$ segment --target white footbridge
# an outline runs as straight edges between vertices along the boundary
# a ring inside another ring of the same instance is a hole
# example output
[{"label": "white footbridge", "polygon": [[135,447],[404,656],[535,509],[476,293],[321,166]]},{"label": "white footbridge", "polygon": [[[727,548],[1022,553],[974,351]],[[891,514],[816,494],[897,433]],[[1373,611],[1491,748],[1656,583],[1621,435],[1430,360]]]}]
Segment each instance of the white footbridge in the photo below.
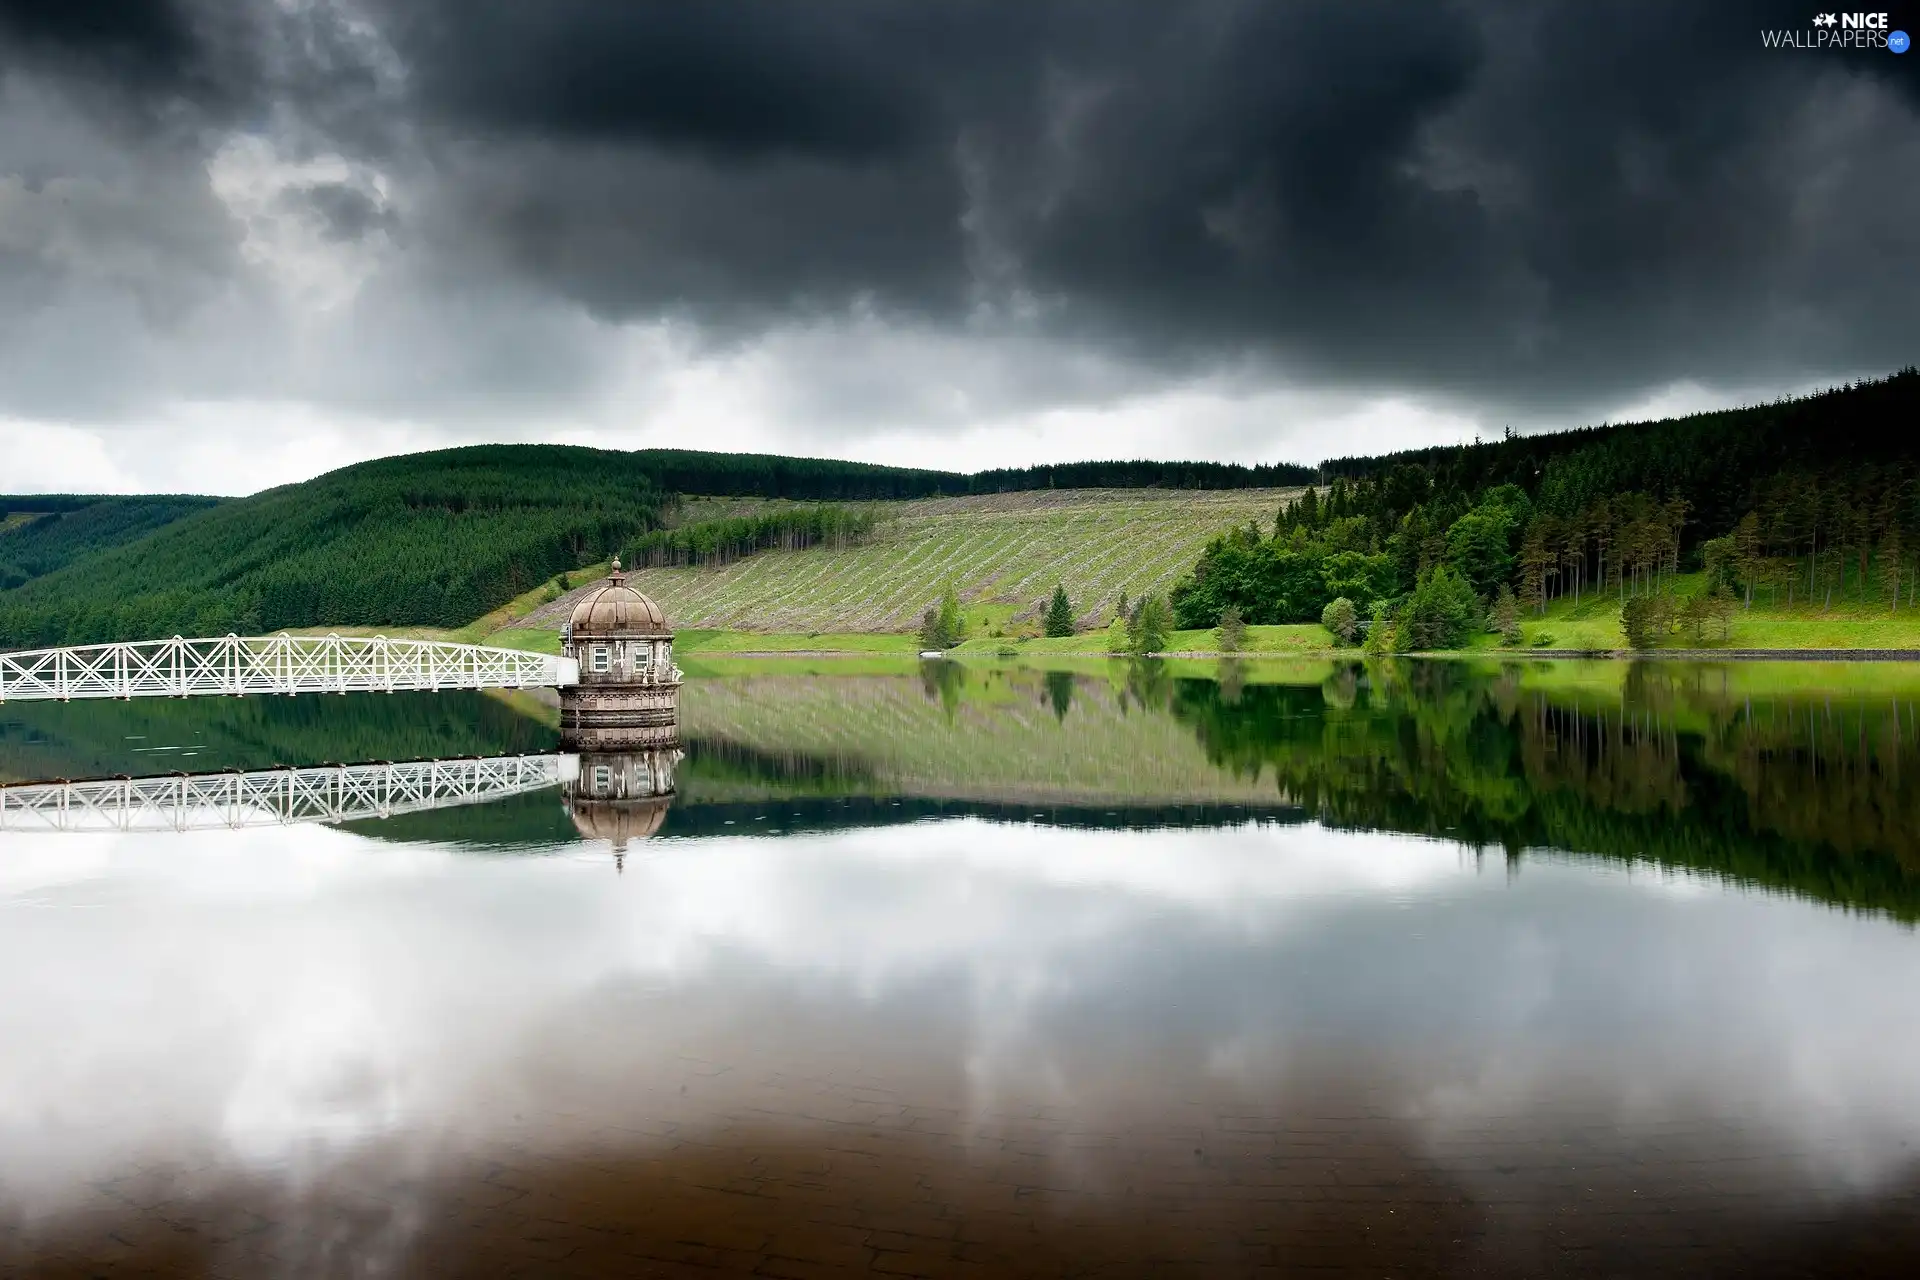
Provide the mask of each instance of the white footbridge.
[{"label": "white footbridge", "polygon": [[0,832],[126,832],[183,831],[348,822],[485,802],[557,786],[579,769],[577,756],[558,754],[275,769],[251,772],[209,773],[0,786]]},{"label": "white footbridge", "polygon": [[0,653],[0,701],[229,695],[464,690],[494,688],[568,687],[579,682],[579,667],[576,659],[486,646],[384,637],[299,637],[284,634],[267,637],[180,638]]}]

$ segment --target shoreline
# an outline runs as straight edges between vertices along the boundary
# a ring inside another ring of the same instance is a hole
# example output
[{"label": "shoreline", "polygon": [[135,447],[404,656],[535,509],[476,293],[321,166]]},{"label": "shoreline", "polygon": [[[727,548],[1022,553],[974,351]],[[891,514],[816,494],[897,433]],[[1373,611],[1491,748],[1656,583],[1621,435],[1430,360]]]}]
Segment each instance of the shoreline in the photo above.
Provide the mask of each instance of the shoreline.
[{"label": "shoreline", "polygon": [[[1668,660],[1920,662],[1920,649],[1664,649],[1638,650],[1488,649],[1415,651],[1382,655],[1386,658],[1470,658],[1487,657],[1520,660]],[[686,656],[698,660],[808,658],[893,658],[916,661],[1009,660],[1024,658],[1100,658],[1124,660],[1140,657],[1163,659],[1235,659],[1245,661],[1287,661],[1347,658],[1366,660],[1361,650],[1348,648],[1292,651],[1234,651],[1200,650],[1162,651],[1144,655],[1080,650],[1049,650],[1008,654],[978,650],[945,653],[937,658],[923,658],[919,653],[829,649],[817,650],[691,650]]]}]

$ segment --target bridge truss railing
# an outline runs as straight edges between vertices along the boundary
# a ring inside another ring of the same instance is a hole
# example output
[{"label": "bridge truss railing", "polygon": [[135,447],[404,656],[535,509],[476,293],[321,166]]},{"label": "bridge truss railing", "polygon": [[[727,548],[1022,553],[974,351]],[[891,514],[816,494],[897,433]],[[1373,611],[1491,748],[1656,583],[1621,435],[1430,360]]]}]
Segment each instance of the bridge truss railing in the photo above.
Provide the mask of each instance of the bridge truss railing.
[{"label": "bridge truss railing", "polygon": [[114,832],[183,831],[354,821],[483,802],[559,785],[568,755],[539,755],[351,765],[0,786],[0,831]]},{"label": "bridge truss railing", "polygon": [[571,685],[578,680],[577,662],[559,656],[439,641],[369,637],[297,637],[284,634],[268,637],[181,638],[0,653],[0,702],[34,699],[164,697],[537,687]]}]

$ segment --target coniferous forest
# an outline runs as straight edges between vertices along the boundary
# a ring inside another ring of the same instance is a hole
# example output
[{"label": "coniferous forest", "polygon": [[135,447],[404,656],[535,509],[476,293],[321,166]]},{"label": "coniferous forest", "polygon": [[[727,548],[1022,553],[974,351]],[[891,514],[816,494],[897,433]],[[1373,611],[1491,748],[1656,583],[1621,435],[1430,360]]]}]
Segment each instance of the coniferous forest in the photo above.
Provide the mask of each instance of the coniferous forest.
[{"label": "coniferous forest", "polygon": [[158,528],[216,505],[219,499],[176,495],[116,497],[42,495],[30,499],[0,498],[0,592],[56,570],[82,557],[144,537]]},{"label": "coniferous forest", "polygon": [[[1909,606],[1920,575],[1920,371],[1910,368],[1892,376],[1779,403],[1659,422],[1602,428],[1328,463],[1326,484],[1282,506],[1271,529],[1244,527],[1216,539],[1170,596],[1180,627],[1210,628],[1230,606],[1251,623],[1313,622],[1334,600],[1347,599],[1400,649],[1455,647],[1479,630],[1519,631],[1501,612],[1543,611],[1554,600],[1606,594],[1618,602],[1630,642],[1650,644],[1677,630],[1705,636],[1752,603],[1877,604],[1893,610]],[[1671,588],[1681,573],[1700,573],[1683,596]]]}]

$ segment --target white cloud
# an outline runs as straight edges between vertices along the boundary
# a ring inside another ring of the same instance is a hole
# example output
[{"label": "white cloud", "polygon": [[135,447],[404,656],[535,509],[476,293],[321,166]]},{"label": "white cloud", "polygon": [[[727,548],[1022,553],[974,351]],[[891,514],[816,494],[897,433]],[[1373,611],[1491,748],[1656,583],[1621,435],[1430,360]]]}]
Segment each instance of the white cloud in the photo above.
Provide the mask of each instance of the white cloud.
[{"label": "white cloud", "polygon": [[[445,338],[382,345],[376,324],[411,333],[432,325],[433,316],[364,315],[372,300],[343,293],[295,351],[316,394],[329,368],[357,366],[333,405],[314,397],[199,397],[169,400],[135,422],[0,421],[0,491],[183,491],[243,494],[370,458],[465,443],[550,441],[616,449],[671,447],[813,455],[954,470],[1111,458],[1215,459],[1244,462],[1300,462],[1473,438],[1481,426],[1470,417],[1403,397],[1276,389],[1241,371],[1175,379],[1120,366],[1090,349],[886,325],[872,318],[775,330],[747,343],[718,348],[673,322],[615,327],[555,312],[543,340],[569,343],[577,381],[522,400],[467,394],[471,413],[453,416],[429,407],[433,372],[458,381],[485,353],[444,346]],[[275,269],[295,291],[326,275],[324,259],[304,260],[296,247]]]}]

